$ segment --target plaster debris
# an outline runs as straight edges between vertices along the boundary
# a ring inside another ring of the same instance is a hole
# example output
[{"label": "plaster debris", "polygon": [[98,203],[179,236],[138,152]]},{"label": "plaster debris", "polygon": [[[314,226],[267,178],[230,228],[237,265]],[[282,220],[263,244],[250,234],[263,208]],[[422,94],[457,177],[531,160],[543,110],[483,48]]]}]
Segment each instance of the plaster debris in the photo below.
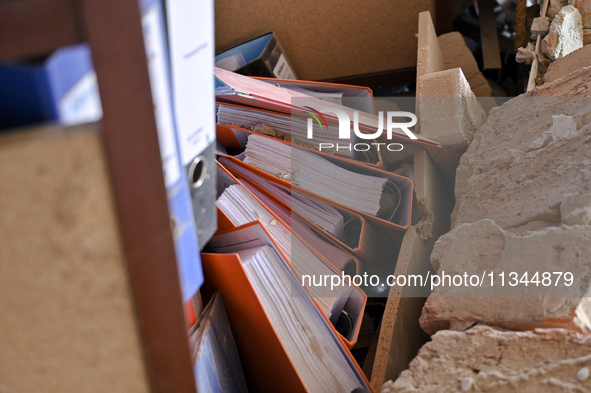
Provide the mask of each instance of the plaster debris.
[{"label": "plaster debris", "polygon": [[568,4],[574,6],[578,10],[581,15],[583,28],[587,29],[591,29],[591,0],[570,0]]},{"label": "plaster debris", "polygon": [[538,72],[542,73],[542,74],[546,73],[549,66],[552,63],[548,57],[541,52],[537,54],[538,64]]},{"label": "plaster debris", "polygon": [[462,35],[458,32],[451,32],[437,37],[445,65],[445,69],[461,68],[470,85],[472,91],[476,97],[490,97],[492,93],[490,86],[480,70],[476,61],[472,53],[466,44]]},{"label": "plaster debris", "polygon": [[387,380],[382,386],[380,393],[390,393],[393,385],[395,383],[391,380]]},{"label": "plaster debris", "polygon": [[539,34],[542,38],[546,36],[549,30],[550,22],[550,18],[544,16],[540,16],[542,17],[534,18],[530,29],[532,34],[531,33],[531,38],[535,40]]},{"label": "plaster debris", "polygon": [[494,393],[516,392],[525,393],[571,393],[591,390],[591,379],[580,380],[575,377],[583,368],[588,368],[591,364],[591,337],[560,329],[538,329],[528,332],[515,332],[501,331],[485,326],[477,326],[465,332],[442,331],[432,336],[432,341],[424,345],[410,365],[409,369],[402,372],[391,388],[391,393],[431,393],[463,391],[462,380],[472,380],[472,385],[467,391]]},{"label": "plaster debris", "polygon": [[[443,272],[450,277],[467,275],[470,279],[470,286],[459,282],[456,278],[441,279],[445,285],[434,286],[433,292],[426,302],[420,320],[420,326],[429,334],[453,327],[451,322],[480,323],[515,330],[524,330],[536,328],[564,328],[591,334],[591,298],[585,296],[591,283],[591,227],[579,225],[571,226],[550,227],[523,235],[515,235],[503,230],[491,220],[485,219],[475,223],[462,225],[444,235],[435,243],[431,257],[431,263],[440,277],[444,277]],[[570,272],[558,283],[554,274],[542,272]]]},{"label": "plaster debris", "polygon": [[578,381],[585,381],[589,376],[589,370],[587,367],[583,367],[577,372],[576,377]]},{"label": "plaster debris", "polygon": [[549,143],[553,141],[552,133],[549,131],[544,131],[541,136],[535,140],[529,146],[527,151],[529,151],[539,149],[546,147]]},{"label": "plaster debris", "polygon": [[437,72],[424,75],[419,78],[419,86],[420,96],[417,100],[418,113],[421,135],[439,143],[443,148],[428,148],[429,155],[449,179],[454,179],[456,169],[459,164],[460,157],[467,148],[474,134],[486,119],[484,111],[471,90],[469,85],[460,68]]},{"label": "plaster debris", "polygon": [[[550,19],[554,19],[561,9],[565,6],[569,4],[569,0],[549,0],[548,8],[546,14]],[[541,7],[543,3],[543,0],[539,3]]]},{"label": "plaster debris", "polygon": [[516,55],[516,61],[519,63],[531,64],[534,58],[535,46],[530,41],[525,48],[522,47],[518,49],[518,51]]},{"label": "plaster debris", "polygon": [[591,225],[591,193],[585,195],[579,196],[571,194],[564,196],[560,206],[561,220],[564,225]]},{"label": "plaster debris", "polygon": [[556,60],[550,64],[544,78],[545,83],[549,83],[554,81],[582,68],[585,67],[591,66],[591,46],[585,46],[573,52],[566,56]]},{"label": "plaster debris", "polygon": [[561,220],[560,204],[565,194],[584,195],[589,193],[588,188],[591,181],[591,124],[584,125],[574,135],[572,127],[568,129],[569,138],[559,138],[552,142],[542,135],[542,140],[538,140],[541,131],[550,131],[554,123],[553,115],[569,115],[575,123],[583,124],[591,109],[591,67],[574,72],[550,84],[546,84],[491,110],[487,122],[479,129],[465,154],[461,158],[456,174],[455,192],[456,203],[452,217],[452,229],[464,223],[472,223],[488,217],[503,229],[520,234],[524,229],[533,230],[559,224]]},{"label": "plaster debris", "polygon": [[474,381],[474,379],[473,378],[469,378],[463,377],[465,378],[459,378],[459,382],[460,384],[461,390],[465,392],[470,390],[472,388]]},{"label": "plaster debris", "polygon": [[564,6],[552,21],[548,34],[542,41],[541,45],[541,49],[550,59],[554,60],[563,57],[576,50],[583,47],[583,28],[581,15],[575,7],[571,6]]},{"label": "plaster debris", "polygon": [[562,138],[571,138],[577,134],[577,126],[572,117],[561,114],[561,115],[552,115],[553,124],[550,130],[550,132],[554,140]]}]

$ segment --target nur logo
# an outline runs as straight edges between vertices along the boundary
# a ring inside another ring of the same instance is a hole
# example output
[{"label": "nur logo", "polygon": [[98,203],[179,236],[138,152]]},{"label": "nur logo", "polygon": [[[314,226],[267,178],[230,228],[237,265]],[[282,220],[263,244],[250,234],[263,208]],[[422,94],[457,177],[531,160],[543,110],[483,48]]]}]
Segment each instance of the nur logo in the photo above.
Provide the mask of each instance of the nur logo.
[{"label": "nur logo", "polygon": [[[307,139],[313,139],[313,119],[316,121],[322,130],[328,130],[328,125],[322,113],[331,112],[336,115],[339,121],[339,139],[351,139],[351,120],[348,114],[344,110],[335,108],[321,108],[320,111],[306,106],[307,112],[312,118],[307,118]],[[402,111],[388,111],[386,115],[386,132],[388,141],[392,139],[394,129],[400,129],[411,139],[416,140],[418,139],[409,128],[413,126],[417,123],[417,119],[416,115],[410,112]],[[359,112],[354,110],[353,130],[358,139],[369,140],[375,139],[382,135],[384,128],[384,118],[382,110],[378,115],[378,126],[376,132],[372,133],[364,133],[359,130]],[[355,151],[366,151],[370,149],[369,143],[358,143],[348,146],[350,151],[352,147]],[[402,143],[391,143],[386,146],[391,151],[399,151],[403,149]],[[339,145],[336,146],[330,143],[319,143],[319,150],[337,148],[339,151]],[[403,122],[394,121],[400,118],[409,118],[411,121]],[[379,149],[380,145],[386,145],[385,143],[370,143]],[[395,145],[395,149],[390,147]]]}]

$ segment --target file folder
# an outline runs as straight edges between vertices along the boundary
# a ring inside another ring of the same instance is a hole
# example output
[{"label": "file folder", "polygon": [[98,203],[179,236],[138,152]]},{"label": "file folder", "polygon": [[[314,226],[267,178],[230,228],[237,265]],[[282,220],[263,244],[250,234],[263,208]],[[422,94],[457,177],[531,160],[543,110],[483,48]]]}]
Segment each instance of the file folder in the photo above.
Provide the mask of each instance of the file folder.
[{"label": "file folder", "polygon": [[214,84],[212,76],[214,56],[213,37],[213,0],[194,1],[176,0],[166,0],[166,18],[168,29],[168,39],[170,51],[170,67],[172,80],[173,112],[179,144],[181,163],[187,177],[191,195],[198,239],[201,249],[216,231],[215,186],[215,161]]},{"label": "file folder", "polygon": [[[333,328],[335,332],[342,339],[344,344],[350,349],[355,345],[358,337],[367,298],[362,290],[357,287],[353,287],[353,290],[348,300],[345,302],[344,309],[351,319],[352,324],[350,334],[346,337],[343,336]],[[228,170],[218,163],[218,198],[226,188],[232,185],[243,185]],[[218,213],[222,218],[220,220],[226,224],[224,230],[218,230],[217,234],[223,233],[227,231],[239,227],[235,224],[218,207]],[[320,255],[306,242],[297,234],[292,232],[292,236],[297,236],[300,241],[318,255],[320,259],[336,273],[340,271],[327,260]],[[256,196],[246,189],[246,191],[264,207],[276,220],[287,228],[291,230],[290,226],[286,224],[283,220],[272,211],[267,208]],[[360,262],[355,260],[357,272],[360,268]]]},{"label": "file folder", "polygon": [[[225,167],[233,176],[241,182],[247,183],[265,193],[277,203],[282,205],[289,210],[321,237],[326,239],[329,242],[351,254],[368,264],[379,264],[389,260],[398,252],[397,246],[392,241],[388,232],[378,231],[364,219],[361,215],[348,211],[337,209],[347,219],[353,219],[358,221],[359,225],[359,235],[354,245],[346,244],[329,233],[296,210],[292,210],[290,205],[257,183],[259,175],[247,171],[248,175],[237,171],[231,167]],[[218,212],[221,216],[220,220],[226,222],[228,219],[223,212]],[[222,229],[232,228],[232,225],[225,225]],[[358,273],[361,269],[361,263],[358,267]]]},{"label": "file folder", "polygon": [[[218,140],[228,153],[235,155],[243,151],[248,136],[243,133],[253,133],[252,131],[232,124],[222,124],[218,117],[218,123],[216,126],[216,133]],[[385,164],[381,152],[373,147],[369,156],[367,152],[353,151],[352,158],[356,161],[379,168],[384,168]],[[271,111],[263,109],[254,108],[223,102],[216,102],[216,114],[221,106],[247,109],[256,113],[260,113],[262,124],[265,115],[269,114],[283,117],[291,124],[293,124],[294,118],[304,123],[305,119],[301,117]],[[297,142],[293,144],[304,148],[304,149],[320,153],[320,154],[334,156],[333,154],[310,147]],[[334,127],[336,136],[338,133],[337,126],[329,125],[329,129]],[[355,135],[353,139],[354,144],[359,141]],[[370,140],[367,142],[377,142],[377,140]]]},{"label": "file folder", "polygon": [[289,60],[280,43],[278,37],[272,32],[270,32],[238,45],[220,53],[215,58],[216,66],[244,75],[288,79],[298,79]]},{"label": "file folder", "polygon": [[[325,109],[336,109],[344,111],[352,122],[355,115],[353,109],[318,99],[307,94],[286,89],[266,83],[256,79],[247,77],[215,67],[215,77],[227,87],[227,94],[217,94],[216,97],[218,101],[259,108],[281,113],[305,117],[311,107],[316,110]],[[376,115],[358,112],[360,132],[374,134],[378,128],[379,119]],[[432,146],[440,146],[437,142],[415,135],[417,139],[413,139],[404,132],[394,129],[392,133],[392,142],[406,142]],[[338,117],[332,114],[323,114],[329,124],[339,124]]]},{"label": "file folder", "polygon": [[[388,221],[353,209],[311,192],[298,186],[292,184],[287,181],[271,175],[251,165],[246,164],[234,156],[220,156],[219,161],[223,164],[229,162],[256,174],[283,187],[291,188],[295,192],[314,198],[327,203],[340,209],[359,215],[369,222],[372,226],[378,230],[407,230],[411,223],[412,203],[412,182],[410,179],[366,165],[364,165],[354,160],[344,158],[332,155],[323,155],[318,152],[314,153],[343,168],[356,173],[378,177],[385,178],[395,183],[401,192],[401,202],[399,207],[396,212],[392,221]],[[278,140],[281,143],[291,145],[289,142]],[[276,139],[271,137],[262,135],[262,137]],[[298,146],[291,147],[295,149],[301,148]]]},{"label": "file folder", "polygon": [[164,28],[164,17],[160,0],[142,0],[140,4],[142,11],[142,24],[148,61],[148,67],[156,120],[160,149],[163,165],[165,184],[167,191],[171,222],[182,292],[182,298],[185,303],[190,302],[192,297],[203,283],[203,275],[193,212],[187,179],[181,167],[172,112],[171,97],[166,46],[166,32]]},{"label": "file folder", "polygon": [[324,82],[284,79],[280,78],[254,77],[253,79],[259,80],[279,87],[291,89],[296,88],[305,90],[316,93],[320,96],[324,94],[341,93],[343,98],[343,105],[364,112],[376,114],[373,96],[373,91],[367,87],[332,83]]},{"label": "file folder", "polygon": [[[202,253],[206,282],[203,288],[204,294],[210,294],[217,290],[221,293],[225,301],[230,322],[244,369],[249,390],[260,392],[306,392],[303,382],[297,373],[284,347],[261,304],[260,300],[250,281],[238,255],[234,254],[224,254]],[[257,221],[228,231],[219,232],[218,235],[223,235],[247,228],[256,227],[257,233],[262,233],[262,244],[271,245],[275,250],[279,250],[265,229]],[[366,392],[372,391],[369,383],[348,349],[342,346],[342,350],[348,359],[349,364],[363,384],[363,388],[355,391]],[[334,327],[326,320],[330,327],[334,332]]]},{"label": "file folder", "polygon": [[4,129],[47,121],[55,121],[65,125],[71,125],[100,120],[102,116],[102,109],[98,89],[96,74],[93,67],[90,47],[86,44],[79,44],[59,49],[41,62],[4,64],[0,68],[0,129]]},{"label": "file folder", "polygon": [[189,340],[197,389],[197,393],[247,393],[247,387],[239,356],[225,309],[223,300],[219,292],[215,292],[196,323],[189,331]]}]

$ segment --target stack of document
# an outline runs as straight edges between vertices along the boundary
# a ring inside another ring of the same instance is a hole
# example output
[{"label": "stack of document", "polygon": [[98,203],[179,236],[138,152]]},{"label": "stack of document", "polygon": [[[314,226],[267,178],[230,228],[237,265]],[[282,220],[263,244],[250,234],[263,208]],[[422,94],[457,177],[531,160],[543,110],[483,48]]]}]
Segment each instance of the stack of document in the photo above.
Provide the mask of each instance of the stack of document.
[{"label": "stack of document", "polygon": [[[283,223],[279,221],[244,188],[240,185],[232,185],[225,189],[216,204],[236,225],[242,225],[259,220],[269,232],[296,272],[298,276],[306,275],[327,276],[339,274],[332,269],[316,254],[297,237],[292,235],[289,229]],[[323,313],[330,319],[333,314],[340,315],[343,305],[335,307],[344,294],[350,287],[342,284],[332,288],[328,286],[315,286],[308,288],[310,292],[316,299]]]},{"label": "stack of document", "polygon": [[254,166],[268,173],[328,199],[364,213],[376,216],[380,210],[380,202],[387,179],[355,173],[342,168],[315,154],[289,145],[277,140],[258,135],[251,135],[246,146],[244,163]]},{"label": "stack of document", "polygon": [[247,274],[268,316],[305,386],[309,392],[349,392],[362,387],[358,378],[353,371],[332,333],[310,299],[302,291],[294,296],[292,292],[293,288],[298,288],[297,280],[289,268],[269,245],[237,252],[243,262]]},{"label": "stack of document", "polygon": [[288,260],[291,256],[291,234],[288,228],[279,222],[250,194],[245,189],[239,185],[232,185],[225,189],[221,196],[217,199],[216,204],[230,219],[235,224],[239,226],[254,221],[260,220],[275,240]]},{"label": "stack of document", "polygon": [[352,256],[339,248],[327,242],[321,238],[311,229],[296,216],[292,216],[291,212],[270,197],[264,192],[247,182],[244,182],[244,186],[261,201],[264,205],[290,227],[293,233],[297,235],[314,250],[328,261],[339,270],[344,271],[346,267],[355,262]]},{"label": "stack of document", "polygon": [[[217,123],[223,125],[234,125],[252,130],[257,125],[263,123],[271,126],[280,139],[288,140],[296,144],[313,148],[317,148],[320,143],[332,144],[337,147],[338,141],[339,130],[337,125],[328,125],[321,128],[318,123],[313,122],[313,132],[314,138],[313,142],[307,138],[307,119],[292,117],[289,115],[259,110],[251,108],[230,105],[218,104],[217,115]],[[341,149],[337,151],[336,147],[329,147],[322,150],[329,153],[349,157],[354,157],[354,150]]]},{"label": "stack of document", "polygon": [[287,206],[291,206],[291,211],[297,213],[317,225],[343,243],[349,243],[350,241],[344,233],[344,217],[337,209],[327,203],[309,197],[300,193],[292,192],[292,190],[274,183],[256,174],[245,169],[222,157],[221,156],[220,161],[232,170],[240,174],[254,183],[258,185],[269,194],[281,201]]}]

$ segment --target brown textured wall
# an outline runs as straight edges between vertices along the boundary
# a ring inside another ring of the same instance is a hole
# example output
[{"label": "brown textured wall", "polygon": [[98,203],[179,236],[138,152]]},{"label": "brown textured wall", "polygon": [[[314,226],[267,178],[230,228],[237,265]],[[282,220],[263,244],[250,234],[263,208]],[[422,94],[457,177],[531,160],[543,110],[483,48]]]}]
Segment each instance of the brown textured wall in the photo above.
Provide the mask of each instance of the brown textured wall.
[{"label": "brown textured wall", "polygon": [[0,135],[0,391],[33,393],[42,392],[148,392],[149,388],[127,271],[114,209],[102,142],[96,124],[65,129],[53,126]]},{"label": "brown textured wall", "polygon": [[434,15],[435,0],[415,0],[411,1],[387,0],[356,1],[352,0],[303,0],[299,1],[253,0],[246,2],[230,0],[216,0],[215,5],[215,15],[216,53],[273,30],[276,33],[300,79],[316,80],[416,66],[418,12],[429,11]]}]

